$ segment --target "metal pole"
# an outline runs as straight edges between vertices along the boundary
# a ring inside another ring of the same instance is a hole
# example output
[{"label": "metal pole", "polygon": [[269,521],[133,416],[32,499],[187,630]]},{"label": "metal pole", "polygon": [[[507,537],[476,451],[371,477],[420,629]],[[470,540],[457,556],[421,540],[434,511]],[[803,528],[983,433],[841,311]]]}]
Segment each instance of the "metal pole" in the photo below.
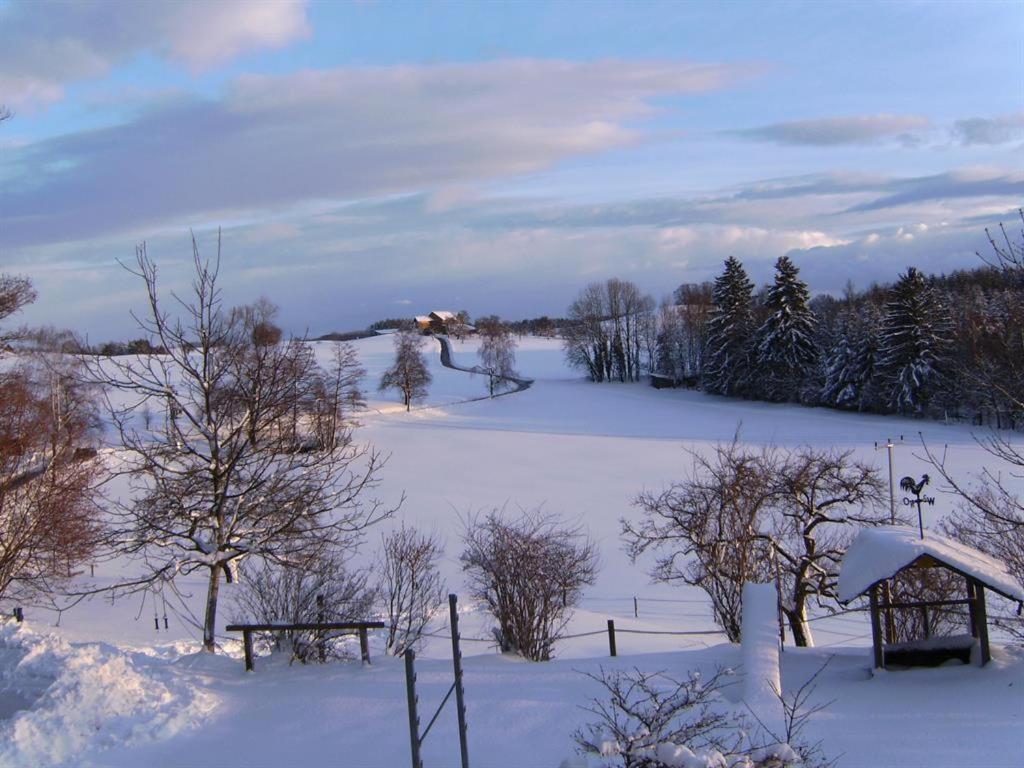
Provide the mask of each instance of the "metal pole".
[{"label": "metal pole", "polygon": [[613,619],[608,619],[607,621],[609,648],[611,658],[617,656],[616,640],[615,635],[615,627]]},{"label": "metal pole", "polygon": [[417,697],[415,689],[416,677],[414,669],[415,652],[411,649],[407,649],[404,654],[407,689],[408,709],[412,763],[412,768],[423,768],[420,752],[419,721],[417,710]]},{"label": "metal pole", "polygon": [[894,470],[893,453],[894,445],[892,439],[888,437],[886,443],[888,458],[889,483],[890,499],[891,524],[895,524],[896,521],[894,483]]},{"label": "metal pole", "polygon": [[449,601],[453,659],[453,663],[460,746],[461,764],[462,768],[469,768],[466,713],[464,699],[462,659],[458,621],[457,598],[456,594],[449,594]]}]

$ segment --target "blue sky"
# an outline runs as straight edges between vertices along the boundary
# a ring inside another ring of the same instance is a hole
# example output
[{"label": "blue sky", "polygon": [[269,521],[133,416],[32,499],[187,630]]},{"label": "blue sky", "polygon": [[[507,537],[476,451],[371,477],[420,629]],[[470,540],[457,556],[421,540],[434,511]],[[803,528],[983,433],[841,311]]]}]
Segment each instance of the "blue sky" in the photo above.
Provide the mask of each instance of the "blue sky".
[{"label": "blue sky", "polygon": [[98,338],[131,336],[127,310],[141,301],[139,286],[118,265],[145,239],[169,290],[187,279],[189,227],[208,249],[222,227],[225,298],[234,304],[265,294],[282,306],[282,318],[292,332],[356,328],[380,317],[445,307],[514,317],[560,313],[586,281],[618,275],[661,298],[679,283],[711,279],[729,254],[741,257],[756,280],[768,279],[774,258],[790,252],[816,292],[890,279],[908,264],[937,272],[974,264],[987,227],[1011,219],[1024,200],[1024,4],[1013,2],[644,3],[132,2],[6,2],[0,6],[0,99],[14,114],[0,129],[0,265],[34,279],[41,295],[25,320],[79,328]]}]

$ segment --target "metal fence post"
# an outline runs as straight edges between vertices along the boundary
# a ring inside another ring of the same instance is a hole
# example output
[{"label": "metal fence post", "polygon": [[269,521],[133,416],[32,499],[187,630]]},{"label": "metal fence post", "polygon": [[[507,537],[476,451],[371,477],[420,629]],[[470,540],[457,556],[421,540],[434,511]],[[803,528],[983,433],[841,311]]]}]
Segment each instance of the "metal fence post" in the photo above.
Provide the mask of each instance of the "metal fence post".
[{"label": "metal fence post", "polygon": [[461,763],[462,768],[469,768],[466,715],[464,699],[462,659],[458,621],[457,598],[456,594],[449,594],[449,600],[455,689],[459,732]]},{"label": "metal fence post", "polygon": [[420,752],[419,721],[417,710],[417,703],[418,699],[415,688],[416,678],[414,667],[415,652],[411,649],[407,649],[404,654],[407,689],[409,723],[412,763],[412,768],[423,768]]}]

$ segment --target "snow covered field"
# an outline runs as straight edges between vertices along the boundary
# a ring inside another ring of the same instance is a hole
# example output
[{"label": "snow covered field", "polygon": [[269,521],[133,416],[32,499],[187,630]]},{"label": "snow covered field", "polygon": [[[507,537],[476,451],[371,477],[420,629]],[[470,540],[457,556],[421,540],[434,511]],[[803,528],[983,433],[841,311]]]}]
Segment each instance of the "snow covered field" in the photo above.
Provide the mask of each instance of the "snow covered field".
[{"label": "snow covered field", "polygon": [[[462,516],[504,505],[543,508],[584,524],[602,548],[601,574],[569,627],[572,634],[601,630],[610,617],[620,629],[715,631],[701,592],[650,584],[644,563],[630,564],[619,542],[619,519],[636,514],[630,502],[642,489],[657,489],[682,476],[689,465],[687,450],[701,451],[740,432],[743,442],[846,447],[883,469],[886,457],[873,443],[904,436],[896,451],[896,477],[925,473],[918,432],[933,446],[949,445],[950,464],[968,473],[982,468],[986,455],[963,426],[722,399],[684,390],[657,390],[642,384],[591,384],[565,368],[559,341],[522,339],[517,356],[520,373],[537,381],[528,391],[485,401],[486,380],[439,366],[436,340],[423,339],[434,379],[429,397],[407,414],[395,396],[375,392],[376,382],[393,357],[390,337],[376,337],[355,342],[366,369],[369,401],[358,436],[392,455],[383,472],[382,497],[392,503],[407,494],[397,518],[439,531],[448,543],[444,574],[453,593],[464,590],[458,562]],[[373,667],[345,664],[302,668],[259,659],[256,674],[244,675],[234,642],[226,639],[234,657],[195,654],[195,632],[171,612],[168,630],[154,631],[152,603],[93,599],[57,616],[30,608],[26,629],[0,635],[0,719],[0,765],[339,765],[388,767],[408,764],[408,734],[402,665],[375,650]],[[813,718],[807,734],[842,766],[1019,766],[1024,747],[1024,653],[1002,648],[988,668],[963,667],[869,675],[868,621],[859,614],[812,622],[817,648],[783,653],[782,685],[793,689],[836,653],[821,679],[819,698],[834,703]],[[556,647],[556,661],[538,665],[501,657],[484,641],[490,623],[463,599],[470,751],[473,766],[556,766],[573,755],[570,733],[587,719],[579,706],[599,691],[580,671],[638,666],[674,672],[741,663],[739,651],[714,634],[690,636],[620,634],[618,659],[607,659],[607,638],[601,634],[564,641]],[[422,707],[428,718],[450,684],[450,645],[441,637],[426,644],[419,663]],[[430,734],[424,756],[427,767],[457,765],[454,714],[450,706]],[[951,508],[952,498],[936,489],[937,505],[926,511],[926,526]],[[476,362],[475,342],[452,342],[457,363]],[[230,585],[222,588],[221,624],[230,621]],[[374,532],[362,553],[370,559],[377,544]],[[96,579],[116,577],[115,569],[104,565]],[[329,344],[318,343],[318,354],[329,355]]]}]

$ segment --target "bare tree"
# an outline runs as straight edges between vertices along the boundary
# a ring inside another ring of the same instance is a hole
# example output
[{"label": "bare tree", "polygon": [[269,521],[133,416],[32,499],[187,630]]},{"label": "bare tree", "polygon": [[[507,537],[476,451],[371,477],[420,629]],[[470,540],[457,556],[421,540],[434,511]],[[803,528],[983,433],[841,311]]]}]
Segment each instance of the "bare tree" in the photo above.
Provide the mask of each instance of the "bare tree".
[{"label": "bare tree", "polygon": [[[0,321],[5,320],[36,300],[37,295],[29,279],[24,277],[5,274],[0,274]],[[5,328],[0,333],[0,355],[11,342],[21,338],[24,334],[23,330]]]},{"label": "bare tree", "polygon": [[497,388],[508,385],[517,374],[515,367],[515,353],[516,343],[508,326],[494,315],[477,320],[477,327],[480,337],[480,345],[478,351],[484,372],[488,375],[489,395],[493,397]]},{"label": "bare tree", "polygon": [[[630,671],[600,669],[599,674],[583,673],[604,688],[601,698],[594,698],[582,708],[597,719],[577,730],[572,736],[580,753],[604,758],[606,765],[616,765],[625,768],[660,768],[667,765],[727,765],[724,754],[735,756],[742,742],[739,731],[740,721],[721,707],[723,689],[729,685],[730,670],[720,669],[707,679],[698,672],[691,672],[683,681],[672,678],[664,672],[644,672],[637,668]],[[694,759],[683,762],[683,755]]]},{"label": "bare tree", "polygon": [[[0,371],[0,598],[22,598],[52,594],[58,584],[73,575],[73,568],[93,554],[101,528],[95,502],[100,464],[94,457],[97,428],[95,392],[80,382],[74,371],[75,360],[57,354],[19,362]],[[0,279],[0,320],[5,319],[36,297],[28,279],[3,275]],[[0,340],[12,338],[15,334],[0,332]]]},{"label": "bare tree", "polygon": [[382,375],[379,387],[380,391],[397,388],[402,394],[405,407],[409,412],[413,400],[425,397],[432,379],[425,359],[420,348],[422,337],[413,330],[402,330],[394,334],[395,364]]},{"label": "bare tree", "polygon": [[495,510],[484,516],[472,516],[464,522],[464,549],[461,560],[472,596],[483,602],[498,624],[495,635],[503,652],[515,652],[532,661],[544,661],[550,659],[555,641],[563,634],[574,608],[582,597],[582,588],[595,582],[598,566],[597,546],[577,527],[568,526],[556,516],[535,510],[523,510],[515,520],[508,519],[502,510]]},{"label": "bare tree", "polygon": [[813,645],[807,618],[807,602],[814,597],[820,606],[823,600],[835,600],[840,562],[852,535],[851,525],[876,525],[890,521],[883,503],[884,486],[877,470],[852,458],[852,451],[806,448],[788,452],[762,451],[761,469],[773,485],[773,498],[764,520],[759,523],[759,530],[769,542],[780,571],[781,604],[798,646]]},{"label": "bare tree", "polygon": [[[934,453],[922,439],[925,456],[940,474],[948,489],[960,497],[958,506],[942,525],[945,533],[989,554],[1005,563],[1011,574],[1024,584],[1024,501],[1014,486],[1015,481],[1024,476],[1024,450],[1008,435],[994,433],[977,441],[989,456],[983,469],[972,477],[962,477],[948,466],[946,453]],[[1019,638],[1024,638],[1024,624],[1016,617],[995,617],[996,624]]]},{"label": "bare tree", "polygon": [[333,342],[330,365],[317,377],[312,391],[311,416],[311,431],[318,447],[329,450],[334,450],[350,442],[352,429],[358,425],[354,415],[365,406],[365,400],[361,387],[361,382],[366,372],[359,360],[355,347],[347,342]]},{"label": "bare tree", "polygon": [[[392,512],[370,496],[385,460],[373,447],[340,440],[333,449],[312,437],[307,405],[322,374],[308,346],[298,341],[261,342],[256,313],[224,310],[218,285],[219,253],[213,262],[202,259],[193,237],[194,278],[189,296],[175,298],[183,317],[172,317],[159,297],[156,266],[140,245],[133,273],[142,280],[148,299],[148,312],[137,320],[144,332],[166,350],[166,355],[132,358],[92,359],[89,370],[94,380],[121,396],[117,402],[108,398],[108,411],[125,451],[123,473],[129,477],[130,497],[116,505],[111,545],[116,552],[138,561],[144,573],[117,585],[117,593],[147,588],[155,582],[172,584],[177,577],[199,572],[207,574],[206,608],[201,620],[204,650],[214,651],[218,597],[222,577],[230,583],[240,562],[251,557],[279,567],[299,567],[326,550],[345,552],[358,544],[366,528]],[[163,430],[141,431],[134,414],[148,402],[167,408]]]},{"label": "bare tree", "polygon": [[431,620],[444,601],[445,585],[438,569],[438,563],[444,552],[443,546],[436,534],[425,534],[403,524],[400,528],[383,538],[380,562],[379,590],[386,607],[388,634],[386,646],[389,653],[399,657],[408,649],[416,646]]},{"label": "bare tree", "polygon": [[[247,563],[242,567],[240,582],[234,594],[234,618],[241,623],[299,623],[365,621],[372,613],[376,597],[375,590],[369,585],[368,572],[348,569],[344,554],[327,550],[298,567],[285,567],[265,562],[258,565]],[[276,652],[289,652],[294,659],[303,663],[348,657],[339,631],[321,630],[290,630],[267,633],[259,637]]]},{"label": "bare tree", "polygon": [[742,587],[747,582],[766,582],[773,578],[769,545],[760,534],[759,525],[772,500],[774,490],[759,454],[741,449],[737,436],[730,444],[718,445],[709,458],[692,452],[692,469],[687,479],[659,493],[642,492],[635,501],[643,516],[637,523],[623,518],[622,527],[628,553],[634,562],[648,550],[661,552],[650,574],[654,580],[667,583],[684,583],[702,588],[710,598],[715,619],[732,642],[740,641],[742,621]]}]

